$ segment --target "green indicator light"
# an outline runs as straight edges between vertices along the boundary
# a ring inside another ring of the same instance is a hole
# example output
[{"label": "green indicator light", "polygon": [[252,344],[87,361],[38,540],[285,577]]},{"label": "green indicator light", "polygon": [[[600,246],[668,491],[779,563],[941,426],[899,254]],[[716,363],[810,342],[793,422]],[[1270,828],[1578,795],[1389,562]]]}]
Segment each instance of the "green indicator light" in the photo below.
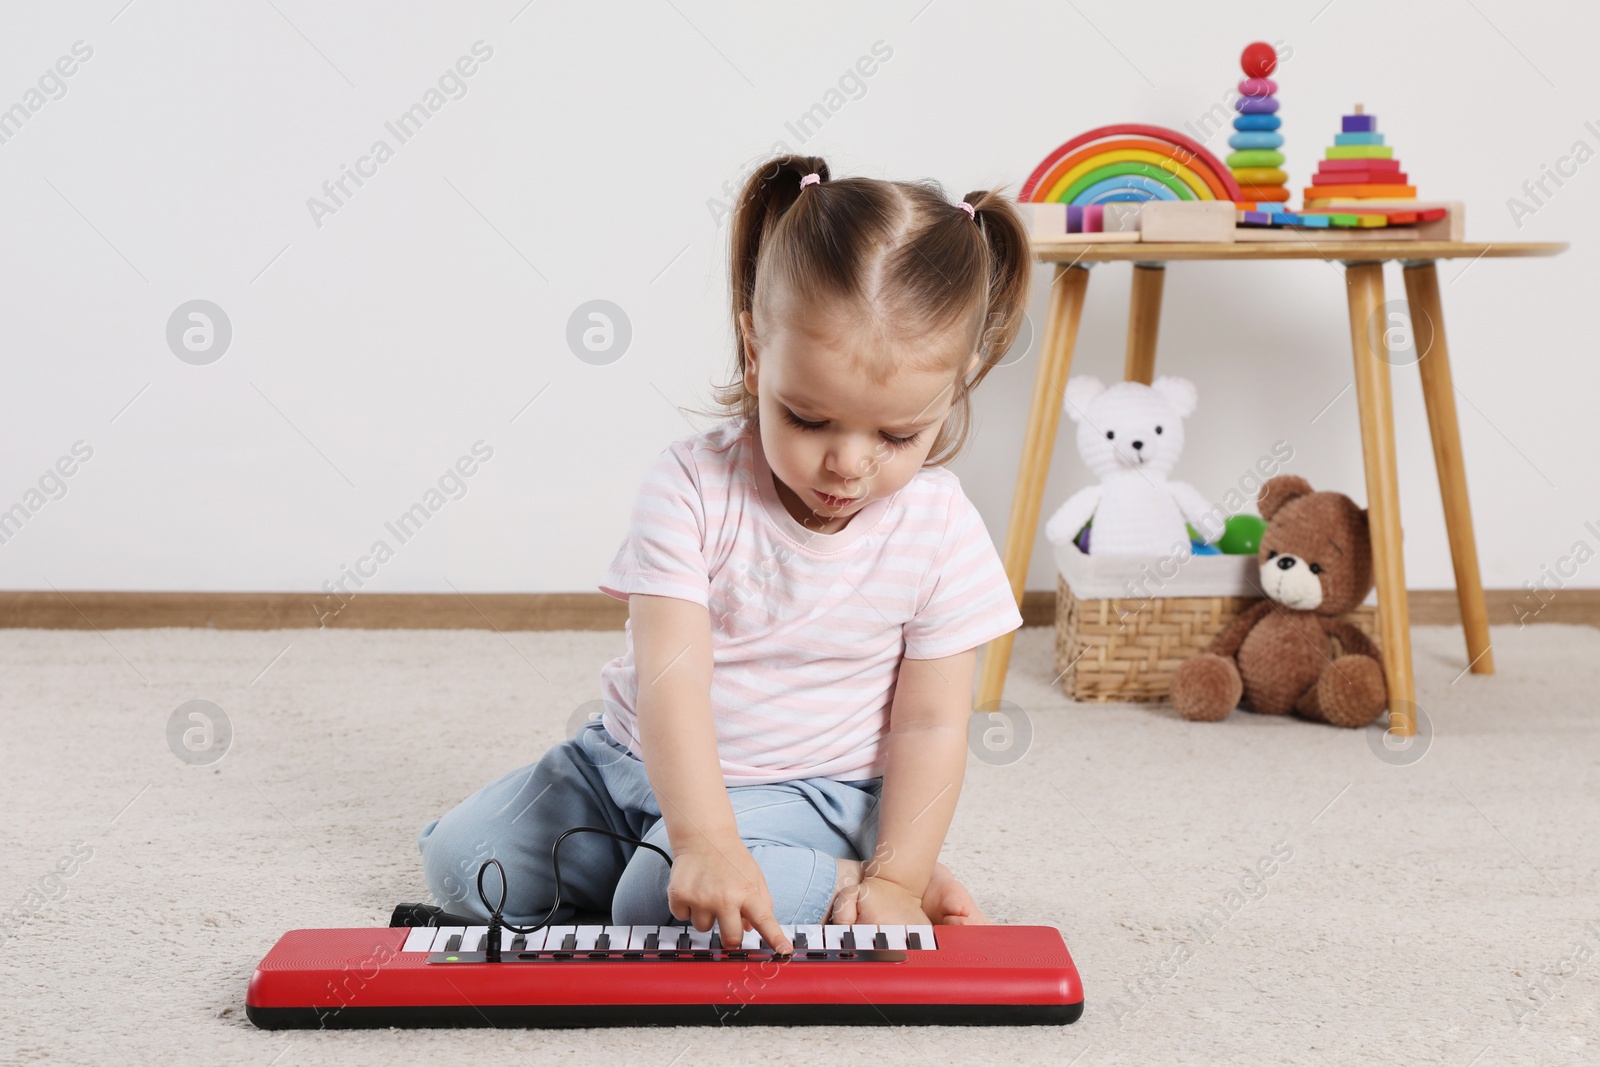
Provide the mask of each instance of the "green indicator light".
[{"label": "green indicator light", "polygon": [[459,957],[452,955],[446,957],[446,962],[459,962]]}]

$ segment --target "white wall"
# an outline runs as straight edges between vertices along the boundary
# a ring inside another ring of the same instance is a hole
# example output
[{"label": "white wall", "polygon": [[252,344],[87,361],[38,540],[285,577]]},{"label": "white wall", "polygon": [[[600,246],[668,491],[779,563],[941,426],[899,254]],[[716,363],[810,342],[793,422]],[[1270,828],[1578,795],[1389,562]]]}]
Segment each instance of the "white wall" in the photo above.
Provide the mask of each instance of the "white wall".
[{"label": "white wall", "polygon": [[[385,591],[591,591],[620,540],[640,473],[669,440],[696,430],[672,405],[700,406],[728,366],[725,232],[708,205],[777,141],[827,157],[836,174],[938,178],[950,193],[1020,181],[1058,143],[1096,124],[1137,121],[1182,128],[1238,81],[1237,53],[1250,39],[1284,40],[1294,52],[1279,74],[1293,186],[1302,186],[1349,105],[1365,102],[1425,196],[1467,200],[1469,239],[1569,239],[1576,247],[1562,258],[1440,267],[1486,584],[1519,587],[1583,540],[1600,549],[1600,479],[1596,475],[1594,303],[1600,162],[1589,162],[1518,228],[1505,202],[1581,140],[1600,150],[1600,93],[1589,47],[1600,27],[1592,5],[1435,2],[1377,6],[1366,0],[1190,5],[1035,5],[657,2],[420,4],[108,0],[94,5],[10,5],[0,33],[0,108],[15,104],[79,40],[94,53],[0,148],[0,335],[6,417],[0,421],[0,509],[16,503],[79,440],[94,453],[0,550],[0,587],[19,588],[315,590],[383,538],[396,550],[367,588]],[[1321,262],[1170,267],[1158,368],[1196,380],[1202,396],[1180,473],[1215,500],[1278,438],[1294,445],[1292,470],[1365,501],[1352,392],[1315,418],[1352,378],[1342,277]],[[979,437],[954,467],[1002,543],[1037,353],[995,373],[978,394]],[[1417,374],[1410,366],[1394,373],[1409,584],[1448,587],[1451,574]],[[1075,367],[1105,377],[1121,373],[1129,268],[1095,267]],[[181,363],[165,342],[168,316],[196,297],[220,304],[234,327],[230,350],[210,366]],[[593,367],[572,355],[564,335],[573,309],[598,297],[625,309],[634,337],[619,362]],[[384,530],[479,439],[494,455],[408,544]],[[494,52],[407,144],[384,129],[480,39]],[[881,40],[893,53],[807,142],[787,128]],[[395,153],[336,213],[315,222],[306,201],[383,137]],[[1085,480],[1064,421],[1044,514]],[[1053,588],[1048,549],[1041,536],[1028,587]],[[1040,270],[1031,315],[1042,325],[1048,270]],[[1587,564],[1571,584],[1600,585],[1600,563]]]}]

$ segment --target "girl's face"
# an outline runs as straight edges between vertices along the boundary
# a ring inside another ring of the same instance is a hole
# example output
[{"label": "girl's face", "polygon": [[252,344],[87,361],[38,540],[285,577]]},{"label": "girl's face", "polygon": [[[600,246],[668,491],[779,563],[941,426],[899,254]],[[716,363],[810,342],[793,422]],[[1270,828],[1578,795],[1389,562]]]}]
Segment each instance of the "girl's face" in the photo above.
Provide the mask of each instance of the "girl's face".
[{"label": "girl's face", "polygon": [[[870,501],[889,496],[905,485],[919,472],[950,410],[957,378],[955,371],[930,372],[909,368],[909,360],[896,361],[905,368],[880,386],[860,367],[869,341],[815,319],[808,330],[781,320],[767,325],[758,343],[749,311],[741,318],[747,342],[745,388],[758,398],[760,442],[775,477],[777,494],[791,515],[804,526],[822,533],[837,533]],[[966,343],[954,334],[948,339],[945,365],[955,366]],[[918,356],[936,356],[939,342],[917,344]],[[969,374],[979,360],[974,353],[964,371]]]}]

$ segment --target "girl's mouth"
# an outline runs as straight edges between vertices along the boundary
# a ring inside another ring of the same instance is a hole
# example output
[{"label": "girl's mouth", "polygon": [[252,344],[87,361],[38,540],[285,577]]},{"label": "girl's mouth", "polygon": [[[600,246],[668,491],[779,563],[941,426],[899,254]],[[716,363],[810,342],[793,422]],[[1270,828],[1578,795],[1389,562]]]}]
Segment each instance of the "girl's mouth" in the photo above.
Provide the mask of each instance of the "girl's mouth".
[{"label": "girl's mouth", "polygon": [[856,502],[854,498],[846,498],[833,496],[813,489],[813,493],[828,507],[837,509],[846,507]]}]

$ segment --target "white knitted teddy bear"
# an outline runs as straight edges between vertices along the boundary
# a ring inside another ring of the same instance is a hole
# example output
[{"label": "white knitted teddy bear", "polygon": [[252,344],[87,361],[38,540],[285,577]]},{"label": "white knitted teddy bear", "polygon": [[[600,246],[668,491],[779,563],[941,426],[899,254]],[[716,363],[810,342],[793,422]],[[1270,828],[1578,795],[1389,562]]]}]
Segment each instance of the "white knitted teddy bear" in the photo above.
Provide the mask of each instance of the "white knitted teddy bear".
[{"label": "white knitted teddy bear", "polygon": [[1186,519],[1209,543],[1218,535],[1214,510],[1192,486],[1167,478],[1184,447],[1183,418],[1196,410],[1196,389],[1190,381],[1172,377],[1157,378],[1152,385],[1123,381],[1107,387],[1093,377],[1077,376],[1066,384],[1064,411],[1078,425],[1077,444],[1082,459],[1101,481],[1074,494],[1050,517],[1045,536],[1056,545],[1071,542],[1091,517],[1090,554],[1149,555],[1188,554],[1191,548]]}]

